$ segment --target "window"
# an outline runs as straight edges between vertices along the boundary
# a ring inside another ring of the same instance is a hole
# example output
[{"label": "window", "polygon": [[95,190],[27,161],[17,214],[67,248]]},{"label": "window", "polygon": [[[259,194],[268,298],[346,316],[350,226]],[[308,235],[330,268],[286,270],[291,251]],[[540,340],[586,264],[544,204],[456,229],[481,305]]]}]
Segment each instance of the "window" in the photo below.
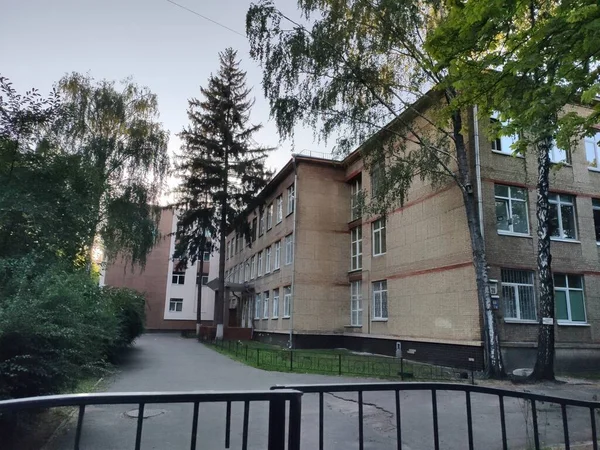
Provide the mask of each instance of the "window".
[{"label": "window", "polygon": [[373,320],[388,320],[388,311],[387,288],[387,280],[372,283],[373,293]]},{"label": "window", "polygon": [[566,150],[560,149],[553,140],[552,146],[549,151],[549,155],[551,163],[558,164],[562,163],[563,164],[571,164],[570,152]]},{"label": "window", "polygon": [[183,299],[181,298],[171,298],[169,304],[169,311],[172,312],[180,312],[182,311]]},{"label": "window", "polygon": [[259,230],[259,236],[261,236],[264,234],[265,230],[265,226],[266,218],[265,213],[263,210],[261,213],[260,211]]},{"label": "window", "polygon": [[371,178],[371,196],[375,196],[380,188],[382,187],[383,183],[383,176],[385,175],[384,170],[385,170],[383,161],[381,160],[372,165],[370,174]]},{"label": "window", "polygon": [[361,293],[362,285],[362,281],[352,281],[351,284],[351,326],[362,326],[362,291]]},{"label": "window", "polygon": [[265,291],[263,294],[262,298],[263,306],[263,318],[268,320],[269,316],[269,291]]},{"label": "window", "polygon": [[356,220],[362,216],[362,181],[360,175],[351,181],[351,220]]},{"label": "window", "polygon": [[266,274],[270,273],[271,269],[271,247],[267,247],[265,251],[265,271],[264,269],[265,274]]},{"label": "window", "polygon": [[280,269],[281,251],[281,241],[277,241],[275,244],[273,270],[277,270]]},{"label": "window", "polygon": [[291,234],[285,237],[285,265],[290,265],[293,261],[293,250],[294,252],[293,243],[293,234]]},{"label": "window", "polygon": [[256,264],[257,260],[256,255],[255,255],[251,257],[251,267],[250,278],[251,280],[255,278],[256,278],[256,272],[257,267]]},{"label": "window", "polygon": [[283,217],[283,199],[281,195],[276,198],[276,223],[280,223],[282,221]]},{"label": "window", "polygon": [[592,199],[593,211],[594,222],[595,228],[595,234],[597,243],[600,245],[600,199]]},{"label": "window", "polygon": [[386,223],[384,218],[380,218],[372,223],[373,256],[381,255],[386,253]]},{"label": "window", "polygon": [[209,252],[204,252],[203,254],[203,258],[205,262],[211,261],[210,260],[211,253]]},{"label": "window", "polygon": [[362,269],[362,226],[355,227],[351,231],[351,270],[357,270]]},{"label": "window", "polygon": [[175,271],[172,274],[172,284],[176,284],[183,285],[185,282],[185,272],[181,272]]},{"label": "window", "polygon": [[249,260],[246,260],[244,268],[244,280],[245,282],[249,281],[250,273],[250,264]]},{"label": "window", "polygon": [[[518,140],[518,137],[514,135],[510,136],[499,136],[494,139],[491,144],[492,151],[510,155],[512,155],[513,151],[511,148],[512,144]],[[499,114],[496,112],[494,112],[490,120],[491,124],[495,126],[499,123],[503,126],[508,125],[509,121],[505,121],[500,123],[499,118]]]},{"label": "window", "polygon": [[209,278],[208,275],[203,275],[201,278],[201,284],[202,286],[206,286],[208,282]]},{"label": "window", "polygon": [[599,143],[600,139],[600,131],[593,136],[585,137],[584,141],[585,145],[587,162],[588,162],[588,167],[594,169],[600,169],[600,147]]},{"label": "window", "polygon": [[525,320],[536,321],[536,303],[534,289],[534,281],[533,272],[521,270],[501,269],[502,294],[504,309],[504,317],[508,319]]},{"label": "window", "polygon": [[291,286],[285,286],[284,289],[283,313],[283,318],[288,318],[290,317],[290,313],[291,295],[292,297],[291,290]]},{"label": "window", "polygon": [[257,238],[257,225],[258,221],[257,217],[254,217],[252,221],[251,230],[251,242],[255,242]]},{"label": "window", "polygon": [[259,319],[261,316],[261,296],[260,294],[256,294],[255,299],[255,319]]},{"label": "window", "polygon": [[503,185],[495,185],[495,202],[497,230],[500,234],[521,234],[528,235],[529,233],[527,191],[526,189]]},{"label": "window", "polygon": [[550,236],[560,239],[575,240],[577,237],[575,221],[575,216],[574,197],[569,195],[559,194],[549,194],[549,210]]},{"label": "window", "polygon": [[258,253],[257,266],[258,264],[257,271],[257,275],[258,277],[262,276],[263,262],[263,253],[262,251]]},{"label": "window", "polygon": [[279,313],[279,289],[274,289],[273,292],[273,299],[272,316],[273,318],[277,318]]},{"label": "window", "polygon": [[293,183],[292,185],[287,188],[287,213],[288,215],[294,212],[295,198],[295,187]]},{"label": "window", "polygon": [[581,276],[577,275],[554,274],[555,302],[556,320],[560,323],[586,323],[586,316],[583,289],[583,281]]},{"label": "window", "polygon": [[267,231],[271,229],[273,225],[273,217],[274,207],[272,202],[268,207],[267,210]]}]

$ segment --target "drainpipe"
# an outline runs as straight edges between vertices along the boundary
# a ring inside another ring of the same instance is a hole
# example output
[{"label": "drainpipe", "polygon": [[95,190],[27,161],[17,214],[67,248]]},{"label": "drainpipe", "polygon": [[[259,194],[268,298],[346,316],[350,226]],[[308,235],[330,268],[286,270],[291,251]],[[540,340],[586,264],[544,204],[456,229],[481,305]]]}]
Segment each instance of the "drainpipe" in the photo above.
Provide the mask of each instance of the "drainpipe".
[{"label": "drainpipe", "polygon": [[293,349],[293,324],[294,314],[295,285],[295,264],[297,256],[297,238],[296,234],[297,228],[298,206],[298,193],[297,184],[298,176],[296,160],[296,155],[294,154],[292,158],[294,169],[294,208],[293,231],[292,235],[293,243],[292,241],[293,249],[292,274],[290,309],[290,316],[289,323],[290,327],[289,332],[289,348]]},{"label": "drainpipe", "polygon": [[484,223],[483,212],[482,185],[481,176],[480,148],[479,143],[478,116],[478,108],[476,104],[473,108],[474,121],[474,145],[475,157],[476,179],[477,187],[478,205],[478,209],[480,232],[485,245]]}]

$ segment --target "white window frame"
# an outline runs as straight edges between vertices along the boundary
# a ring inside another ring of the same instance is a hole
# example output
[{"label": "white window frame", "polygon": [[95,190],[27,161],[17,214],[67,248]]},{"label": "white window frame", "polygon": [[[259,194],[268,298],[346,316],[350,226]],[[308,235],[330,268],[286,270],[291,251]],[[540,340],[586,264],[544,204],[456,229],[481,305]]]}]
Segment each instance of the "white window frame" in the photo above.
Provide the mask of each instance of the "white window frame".
[{"label": "white window frame", "polygon": [[[530,221],[528,205],[528,190],[517,186],[494,184],[494,191],[498,185],[508,188],[508,197],[494,193],[495,195],[495,200],[497,199],[508,202],[509,226],[509,230],[502,230],[498,229],[498,224],[496,220],[496,229],[498,234],[503,235],[507,235],[530,236]],[[514,232],[513,215],[512,216],[513,209],[513,202],[525,203],[525,207],[527,224],[527,233]],[[525,191],[525,199],[523,200],[513,196],[513,190]]]},{"label": "white window frame", "polygon": [[[372,321],[388,321],[389,311],[388,293],[387,284],[387,280],[380,280],[372,283],[373,312],[373,316]],[[385,302],[385,306],[386,314],[383,314],[384,310],[383,306]],[[379,309],[379,314],[377,313],[378,309]],[[378,307],[379,302],[379,308]]]},{"label": "white window frame", "polygon": [[[557,287],[555,283],[554,290],[557,291],[565,292],[568,318],[567,320],[557,318],[557,323],[559,324],[580,325],[588,323],[584,288],[584,279],[582,275],[576,274],[559,274],[565,276],[566,287]],[[571,318],[571,310],[570,291],[580,291],[582,294],[583,309],[584,317],[584,321],[573,321]],[[581,281],[581,288],[569,287],[569,276],[578,276]]]},{"label": "white window frame", "polygon": [[350,322],[351,326],[360,327],[362,326],[362,314],[363,310],[362,301],[362,281],[360,280],[350,282],[350,294],[351,303],[350,307],[351,313]]},{"label": "white window frame", "polygon": [[273,298],[272,317],[274,319],[278,318],[279,310],[279,288],[277,288],[273,290]]},{"label": "white window frame", "polygon": [[[594,171],[600,171],[600,132],[596,132],[593,136],[588,136],[584,138],[584,143],[586,154],[586,158],[589,170]],[[591,152],[595,160],[591,161],[588,158]]]},{"label": "white window frame", "polygon": [[294,212],[295,206],[295,185],[293,184],[287,188],[287,215],[289,215]]},{"label": "white window frame", "polygon": [[244,282],[248,282],[249,281],[250,271],[250,263],[249,259],[246,259],[244,263]]},{"label": "white window frame", "polygon": [[262,273],[263,267],[263,253],[262,251],[258,253],[257,262],[257,277],[258,277],[262,276],[263,272]]},{"label": "white window frame", "polygon": [[264,291],[262,295],[263,313],[263,319],[268,319],[269,317],[269,291]]},{"label": "white window frame", "polygon": [[202,275],[201,280],[201,286],[206,286],[208,282],[209,276],[207,275]]},{"label": "white window frame", "polygon": [[560,149],[554,140],[550,149],[549,150],[549,159],[552,164],[558,164],[571,165],[571,154],[569,150]]},{"label": "white window frame", "polygon": [[289,318],[290,316],[290,311],[291,299],[292,295],[291,286],[285,286],[284,289],[283,311],[283,318]]},{"label": "white window frame", "polygon": [[360,206],[359,198],[362,193],[362,179],[360,175],[351,180],[351,221],[357,220],[362,216],[362,212]]},{"label": "white window frame", "polygon": [[[549,204],[556,205],[557,217],[559,236],[551,236],[551,240],[577,241],[578,237],[577,220],[577,215],[575,206],[576,202],[576,197],[572,195],[562,194],[550,193],[549,198]],[[565,237],[562,218],[562,206],[571,206],[573,213],[573,220],[575,237]],[[556,196],[556,200],[552,199],[552,196]],[[567,199],[570,197],[571,200]]]},{"label": "white window frame", "polygon": [[253,255],[251,258],[251,264],[250,279],[252,280],[256,278],[256,255]]},{"label": "white window frame", "polygon": [[353,271],[362,269],[362,226],[360,225],[351,230],[351,265],[350,270]]},{"label": "white window frame", "polygon": [[274,252],[274,258],[273,271],[278,270],[280,269],[281,265],[281,239],[274,244],[275,247]]},{"label": "white window frame", "polygon": [[172,284],[180,285],[184,285],[185,283],[185,272],[183,271],[173,271],[172,274]]},{"label": "white window frame", "polygon": [[[596,239],[597,245],[600,245],[600,217],[597,222],[595,215],[594,217],[594,223]],[[592,198],[592,210],[593,214],[597,211],[600,216],[600,199],[596,198]]]},{"label": "white window frame", "polygon": [[[491,151],[494,153],[512,156],[514,151],[510,147],[518,140],[518,136],[512,135],[510,136],[502,135],[497,137],[492,140]],[[500,122],[502,126],[508,125],[509,121],[500,121],[498,112],[494,111],[491,116],[490,121],[495,121]],[[500,143],[500,149],[494,149],[493,145],[499,141]],[[519,156],[523,155],[516,155]]]},{"label": "white window frame", "polygon": [[[386,218],[380,218],[372,222],[372,256],[379,256],[384,255],[387,251],[386,221]],[[379,247],[379,251],[377,251],[377,247]]]},{"label": "white window frame", "polygon": [[169,303],[169,312],[182,312],[183,308],[183,298],[170,298]]},{"label": "white window frame", "polygon": [[278,224],[282,222],[283,218],[283,199],[282,195],[279,195],[276,199],[276,224]]},{"label": "white window frame", "polygon": [[266,216],[265,211],[259,212],[260,216],[259,217],[259,236],[261,236],[265,233],[266,229]]},{"label": "white window frame", "polygon": [[265,266],[264,273],[267,274],[271,272],[271,246],[270,246],[265,249]]},{"label": "white window frame", "polygon": [[285,237],[285,265],[289,265],[293,263],[294,253],[294,239],[293,233],[286,236]]},{"label": "white window frame", "polygon": [[267,231],[271,229],[273,225],[273,220],[274,206],[272,202],[271,202],[267,208]]},{"label": "white window frame", "polygon": [[[535,286],[534,275],[533,271],[513,269],[502,269],[501,285],[502,291],[502,296],[504,312],[504,317],[506,322],[514,321],[534,323],[537,323],[537,301],[535,293]],[[523,318],[522,310],[523,310],[522,300],[520,297],[519,287],[526,287],[531,289],[531,295],[533,300],[533,304],[532,306],[534,314],[533,318]],[[516,317],[508,317],[507,314],[508,309],[506,305],[506,300],[504,294],[505,287],[511,289],[513,293],[515,301],[515,305]],[[513,273],[513,278],[517,278],[517,272],[521,275],[526,274],[529,279],[528,283],[513,281],[504,281],[504,274],[509,271]]]},{"label": "white window frame", "polygon": [[261,310],[261,294],[259,293],[255,295],[255,311],[254,318],[256,319],[260,319],[262,311]]}]

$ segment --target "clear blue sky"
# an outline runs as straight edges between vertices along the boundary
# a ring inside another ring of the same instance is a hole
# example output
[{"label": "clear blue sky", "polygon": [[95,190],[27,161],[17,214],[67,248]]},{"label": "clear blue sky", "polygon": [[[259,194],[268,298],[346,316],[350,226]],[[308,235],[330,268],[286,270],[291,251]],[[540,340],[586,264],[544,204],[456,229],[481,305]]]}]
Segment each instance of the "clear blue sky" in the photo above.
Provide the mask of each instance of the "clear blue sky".
[{"label": "clear blue sky", "polygon": [[[180,143],[175,135],[187,123],[186,110],[188,97],[199,96],[199,85],[205,85],[209,74],[218,68],[218,52],[230,46],[237,50],[256,100],[252,115],[253,122],[262,122],[265,128],[255,137],[259,143],[279,147],[268,159],[268,166],[278,170],[289,160],[292,150],[292,142],[280,143],[273,123],[269,123],[269,110],[260,86],[261,70],[248,54],[249,48],[246,38],[233,33],[163,0],[0,0],[0,74],[10,79],[20,92],[36,86],[44,96],[56,81],[66,73],[74,71],[92,74],[93,78],[119,80],[131,75],[140,84],[148,86],[158,96],[161,120],[170,132],[170,151],[178,150]],[[213,19],[245,35],[245,16],[251,0],[175,0],[176,2]],[[299,129],[295,141],[295,151],[306,149],[329,152],[329,148],[314,141],[312,131]],[[277,0],[277,6],[288,15],[298,17],[295,0]]]}]

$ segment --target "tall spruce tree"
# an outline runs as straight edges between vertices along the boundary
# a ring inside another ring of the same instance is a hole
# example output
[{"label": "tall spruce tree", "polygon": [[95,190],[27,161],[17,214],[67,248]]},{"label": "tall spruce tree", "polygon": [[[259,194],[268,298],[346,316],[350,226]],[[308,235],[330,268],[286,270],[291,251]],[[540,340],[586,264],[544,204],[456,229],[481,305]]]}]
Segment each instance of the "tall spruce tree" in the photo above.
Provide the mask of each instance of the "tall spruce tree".
[{"label": "tall spruce tree", "polygon": [[179,134],[183,142],[179,169],[180,181],[180,200],[199,196],[194,200],[180,205],[189,208],[182,217],[177,233],[181,243],[179,257],[193,261],[202,253],[195,252],[195,248],[203,248],[207,230],[215,234],[210,236],[219,244],[219,282],[218,293],[215,303],[215,324],[226,325],[228,307],[225,303],[225,254],[227,233],[234,227],[248,236],[248,229],[242,213],[255,205],[257,195],[266,184],[271,174],[265,169],[265,161],[270,148],[258,146],[252,138],[263,126],[250,124],[250,113],[254,102],[246,85],[246,73],[240,69],[236,51],[228,47],[224,52],[219,53],[220,68],[216,75],[210,75],[206,89],[201,87],[202,100],[194,98],[189,100],[188,115],[190,125]]}]

